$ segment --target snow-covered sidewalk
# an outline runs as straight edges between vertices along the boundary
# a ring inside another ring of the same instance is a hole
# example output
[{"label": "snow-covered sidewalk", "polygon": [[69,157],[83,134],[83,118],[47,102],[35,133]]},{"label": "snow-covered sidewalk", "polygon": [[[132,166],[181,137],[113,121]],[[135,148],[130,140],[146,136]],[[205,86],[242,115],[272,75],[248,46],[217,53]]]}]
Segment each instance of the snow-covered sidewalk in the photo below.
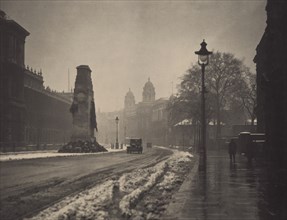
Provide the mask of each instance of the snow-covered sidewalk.
[{"label": "snow-covered sidewalk", "polygon": [[87,155],[102,154],[114,152],[124,151],[126,150],[125,146],[123,149],[112,149],[108,146],[103,146],[109,151],[107,152],[87,153],[58,153],[57,150],[36,151],[30,151],[14,152],[0,153],[0,161],[7,161],[16,160],[31,159],[41,158],[58,157],[79,156]]}]

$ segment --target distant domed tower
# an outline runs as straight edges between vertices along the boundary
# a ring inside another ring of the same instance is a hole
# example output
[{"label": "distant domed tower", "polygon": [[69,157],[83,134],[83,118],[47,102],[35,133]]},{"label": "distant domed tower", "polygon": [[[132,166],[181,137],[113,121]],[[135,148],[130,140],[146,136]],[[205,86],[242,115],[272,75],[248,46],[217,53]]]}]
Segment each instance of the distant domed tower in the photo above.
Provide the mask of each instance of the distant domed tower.
[{"label": "distant domed tower", "polygon": [[151,81],[150,82],[150,78],[148,78],[148,82],[146,82],[146,84],[144,86],[142,95],[143,97],[143,102],[151,102],[155,101],[155,89]]},{"label": "distant domed tower", "polygon": [[135,99],[134,95],[130,89],[129,90],[126,95],[125,98],[125,102],[124,104],[125,108],[129,108],[135,106]]}]

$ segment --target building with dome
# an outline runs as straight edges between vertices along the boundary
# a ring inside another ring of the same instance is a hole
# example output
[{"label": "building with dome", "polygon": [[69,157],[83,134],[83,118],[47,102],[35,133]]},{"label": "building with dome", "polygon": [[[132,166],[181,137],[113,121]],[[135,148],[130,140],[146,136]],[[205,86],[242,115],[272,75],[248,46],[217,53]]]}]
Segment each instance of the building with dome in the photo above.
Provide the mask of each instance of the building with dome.
[{"label": "building with dome", "polygon": [[130,89],[129,90],[126,95],[125,98],[125,105],[124,103],[125,108],[127,108],[134,107],[135,105],[135,98],[133,94]]},{"label": "building with dome", "polygon": [[168,119],[167,110],[168,98],[162,98],[156,99],[155,88],[149,77],[148,81],[144,84],[142,94],[142,100],[136,103],[136,99],[131,88],[130,87],[124,98],[124,107],[122,110],[113,112],[102,112],[98,111],[97,115],[99,130],[97,134],[97,139],[101,143],[111,144],[115,143],[116,133],[115,117],[119,117],[119,142],[125,144],[129,138],[142,138],[144,145],[149,142],[158,145],[167,145]]},{"label": "building with dome", "polygon": [[123,122],[121,125],[124,132],[123,137],[135,137],[142,138],[144,143],[152,142],[154,144],[162,145],[166,145],[167,139],[168,124],[167,123],[167,112],[166,107],[168,102],[168,98],[161,98],[156,101],[156,95],[155,88],[149,77],[148,80],[145,84],[143,88],[142,97],[142,102],[136,103],[134,95],[130,89],[127,93],[124,101],[125,105],[123,111]]},{"label": "building with dome", "polygon": [[148,82],[146,82],[143,88],[142,98],[142,102],[146,103],[150,103],[155,101],[155,89],[151,81],[150,82],[150,78],[148,78]]},{"label": "building with dome", "polygon": [[122,113],[122,115],[123,123],[120,124],[122,129],[120,130],[124,130],[124,133],[121,132],[122,137],[125,139],[126,136],[127,138],[127,131],[129,135],[129,137],[133,137],[137,136],[137,107],[134,94],[133,93],[130,88],[125,97],[124,104],[124,109]]}]

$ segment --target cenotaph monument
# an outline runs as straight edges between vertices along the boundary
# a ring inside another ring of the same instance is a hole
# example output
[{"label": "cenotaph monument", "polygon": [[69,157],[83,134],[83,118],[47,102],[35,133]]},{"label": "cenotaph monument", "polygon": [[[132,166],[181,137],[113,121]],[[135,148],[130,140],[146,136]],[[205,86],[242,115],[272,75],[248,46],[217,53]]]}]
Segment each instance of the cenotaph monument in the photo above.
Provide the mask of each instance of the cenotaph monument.
[{"label": "cenotaph monument", "polygon": [[97,129],[96,117],[95,108],[94,98],[94,94],[91,76],[91,70],[88,65],[81,65],[77,67],[77,74],[75,84],[74,92],[73,101],[70,111],[73,117],[73,128],[72,132],[71,141],[84,140],[90,140],[95,138],[94,133],[94,129]]},{"label": "cenotaph monument", "polygon": [[69,152],[73,153],[78,152],[84,153],[95,152],[103,152],[107,150],[97,142],[94,134],[94,130],[97,129],[96,114],[95,109],[94,94],[91,76],[91,70],[88,65],[81,65],[77,67],[77,74],[76,78],[73,98],[73,102],[70,108],[70,112],[72,113],[73,126],[71,138],[70,142],[60,148],[58,152]]}]

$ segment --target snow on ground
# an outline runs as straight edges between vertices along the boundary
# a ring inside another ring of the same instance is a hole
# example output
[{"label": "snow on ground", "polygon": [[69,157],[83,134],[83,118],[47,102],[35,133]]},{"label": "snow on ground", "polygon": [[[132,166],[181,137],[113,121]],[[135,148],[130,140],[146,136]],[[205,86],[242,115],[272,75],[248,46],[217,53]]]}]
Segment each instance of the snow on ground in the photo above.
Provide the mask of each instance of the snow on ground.
[{"label": "snow on ground", "polygon": [[106,182],[88,190],[86,190],[74,196],[68,197],[56,204],[44,210],[37,215],[31,218],[27,218],[24,220],[40,220],[44,219],[55,220],[81,219],[95,219],[99,220],[108,218],[108,213],[106,208],[112,203],[113,191],[115,185],[115,181],[110,180]]},{"label": "snow on ground", "polygon": [[123,174],[118,180],[115,179],[106,181],[76,195],[67,197],[61,201],[49,207],[30,219],[31,220],[49,219],[50,220],[85,219],[110,219],[109,210],[115,200],[114,190],[119,188],[119,193],[117,194],[119,203],[118,206],[120,213],[124,216],[128,217],[137,215],[141,210],[136,210],[136,206],[140,199],[155,186],[164,191],[172,188],[174,183],[178,180],[180,171],[183,166],[183,163],[190,162],[193,156],[189,153],[174,150],[174,154],[164,161],[162,161],[152,167],[148,167],[143,169],[138,169],[131,172]]},{"label": "snow on ground", "polygon": [[[140,186],[134,190],[130,193],[124,196],[122,200],[120,202],[119,207],[123,215],[128,216],[132,216],[130,215],[134,212],[131,208],[139,199],[141,195],[148,191],[155,185],[158,180],[162,175],[166,166],[166,162],[164,161],[156,165],[155,167],[151,168],[146,168],[147,172],[150,174],[148,178],[148,181],[142,186]],[[135,179],[138,175],[136,170],[135,172],[133,172]],[[120,181],[120,185],[122,184]],[[135,181],[138,182],[140,181]]]},{"label": "snow on ground", "polygon": [[168,163],[169,169],[170,167],[169,171],[167,171],[163,179],[163,181],[158,184],[159,189],[162,190],[170,190],[174,187],[173,184],[180,180],[181,177],[179,173],[181,172],[183,167],[183,163],[189,162],[193,156],[189,153],[188,152],[176,151],[176,153],[169,159]]},{"label": "snow on ground", "polygon": [[144,185],[148,180],[148,179],[151,174],[156,172],[156,167],[149,167],[151,168],[142,169],[138,169],[130,173],[127,173],[121,176],[121,177],[119,180],[119,187],[120,191],[126,193],[130,193],[142,185]]},{"label": "snow on ground", "polygon": [[[159,179],[164,173],[166,169],[169,169],[164,176],[163,181],[158,184],[160,188],[167,189],[172,188],[174,183],[179,179],[176,174],[180,168],[181,164],[182,163],[190,161],[193,156],[189,152],[174,151],[174,154],[168,159],[159,163],[153,167],[135,171],[128,175],[132,179],[134,183],[137,183],[141,181],[141,179],[146,179],[146,183],[142,186],[140,186],[128,194],[124,196],[120,202],[119,207],[123,215],[127,216],[131,216],[132,214],[136,214],[137,211],[132,209],[135,204],[144,193],[150,190],[153,186],[157,184]],[[135,184],[127,184],[120,178],[119,184],[120,184],[120,189],[124,188],[127,193],[126,186],[132,185],[131,190]],[[138,174],[145,173],[151,174],[148,177],[144,175],[142,176]],[[121,186],[121,185],[125,185],[125,187]]]},{"label": "snow on ground", "polygon": [[98,154],[102,154],[112,152],[124,151],[126,150],[125,146],[123,149],[112,149],[108,146],[103,146],[109,151],[107,152],[87,153],[58,153],[57,150],[37,151],[28,151],[16,152],[0,153],[0,161],[20,160],[27,159],[45,158],[52,157],[59,157],[76,156],[89,155]]}]

